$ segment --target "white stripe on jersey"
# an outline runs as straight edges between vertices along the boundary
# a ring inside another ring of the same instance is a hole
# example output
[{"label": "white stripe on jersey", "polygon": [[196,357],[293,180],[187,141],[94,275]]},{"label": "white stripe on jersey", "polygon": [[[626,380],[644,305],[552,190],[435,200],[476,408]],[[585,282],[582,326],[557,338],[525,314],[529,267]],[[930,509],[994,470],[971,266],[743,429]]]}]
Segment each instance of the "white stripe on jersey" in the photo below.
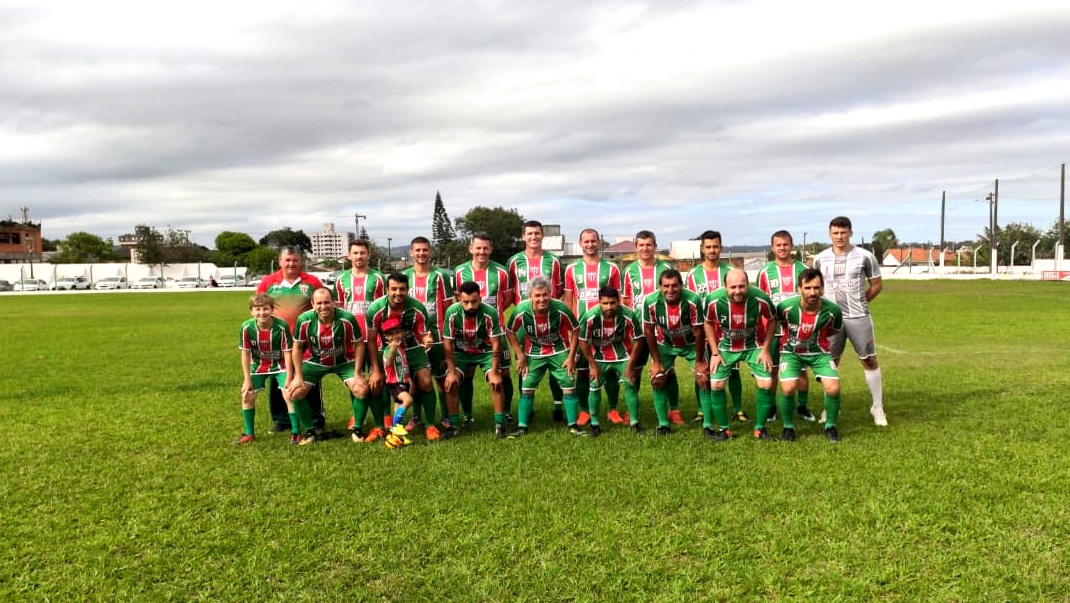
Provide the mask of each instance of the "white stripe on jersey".
[{"label": "white stripe on jersey", "polygon": [[853,245],[846,255],[836,255],[831,247],[819,253],[814,259],[813,265],[822,272],[825,283],[825,297],[840,306],[844,318],[866,317],[869,313],[866,293],[868,280],[881,278],[879,263],[870,251]]}]

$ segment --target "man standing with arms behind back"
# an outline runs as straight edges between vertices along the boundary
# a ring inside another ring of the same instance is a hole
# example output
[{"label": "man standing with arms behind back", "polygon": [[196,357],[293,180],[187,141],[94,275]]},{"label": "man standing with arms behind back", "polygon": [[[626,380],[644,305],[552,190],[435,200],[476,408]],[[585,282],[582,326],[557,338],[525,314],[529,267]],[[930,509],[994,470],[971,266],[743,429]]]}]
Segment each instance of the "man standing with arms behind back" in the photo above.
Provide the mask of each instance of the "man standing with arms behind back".
[{"label": "man standing with arms behind back", "polygon": [[[295,247],[287,246],[280,249],[279,263],[280,270],[263,278],[257,289],[257,293],[266,293],[276,300],[275,316],[284,319],[289,326],[292,334],[298,315],[312,308],[312,294],[315,289],[323,286],[319,279],[303,271],[303,263],[301,250]],[[274,425],[274,432],[287,433],[291,428],[287,407],[281,391],[272,386],[269,395],[269,405]],[[311,411],[314,428],[320,431],[326,426],[320,387],[316,385],[307,392],[305,398]]]},{"label": "man standing with arms behind back", "polygon": [[872,253],[865,249],[851,245],[850,238],[853,233],[850,219],[842,215],[831,220],[829,230],[832,246],[818,254],[814,260],[814,268],[821,272],[825,282],[825,297],[836,303],[842,309],[844,329],[832,338],[831,351],[835,365],[840,367],[840,359],[849,338],[863,366],[865,379],[871,394],[872,402],[870,411],[876,426],[888,426],[883,406],[882,388],[882,377],[876,353],[874,326],[867,304],[877,297],[884,288],[878,261]]}]

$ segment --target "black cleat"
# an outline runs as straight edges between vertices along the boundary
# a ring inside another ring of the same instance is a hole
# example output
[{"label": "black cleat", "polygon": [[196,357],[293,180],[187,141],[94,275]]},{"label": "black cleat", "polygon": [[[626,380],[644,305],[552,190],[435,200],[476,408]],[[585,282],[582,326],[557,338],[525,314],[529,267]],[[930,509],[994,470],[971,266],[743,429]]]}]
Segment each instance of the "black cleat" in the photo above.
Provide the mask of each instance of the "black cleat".
[{"label": "black cleat", "polygon": [[575,423],[574,423],[569,426],[568,430],[570,434],[577,436],[581,436],[585,437],[589,434],[582,427]]},{"label": "black cleat", "polygon": [[754,430],[754,437],[759,440],[766,441],[775,441],[776,438],[767,432],[766,428],[762,427],[763,428]]},{"label": "black cleat", "polygon": [[559,405],[555,405],[553,409],[552,416],[552,421],[559,423],[565,423],[565,416],[564,412],[563,407]]},{"label": "black cleat", "polygon": [[464,415],[462,419],[460,427],[465,429],[469,429],[473,427],[474,423],[473,419],[471,415]]},{"label": "black cleat", "polygon": [[590,425],[590,437],[596,437],[601,436],[602,430],[600,425]]},{"label": "black cleat", "polygon": [[635,423],[630,425],[630,428],[633,434],[642,434],[644,431],[643,427],[638,423]]},{"label": "black cleat", "polygon": [[508,434],[508,438],[513,439],[519,438],[528,435],[528,426],[518,426],[516,429]]},{"label": "black cleat", "polygon": [[461,432],[459,428],[452,425],[448,427],[443,427],[440,431],[440,439],[444,439],[442,440],[453,438],[458,436]]},{"label": "black cleat", "polygon": [[796,436],[794,428],[783,428],[782,433],[782,441],[789,441],[793,442],[796,441]]},{"label": "black cleat", "polygon": [[766,422],[775,422],[779,419],[778,418],[776,411],[772,411],[768,417]]},{"label": "black cleat", "polygon": [[733,438],[734,434],[729,430],[720,430],[722,429],[715,430],[711,428],[704,428],[704,436],[715,441],[727,441]]},{"label": "black cleat", "polygon": [[671,435],[672,431],[671,427],[667,425],[659,425],[656,429],[654,435],[657,437]]},{"label": "black cleat", "polygon": [[841,440],[840,436],[835,426],[825,428],[825,434],[827,439],[831,442],[840,442]]},{"label": "black cleat", "polygon": [[506,438],[509,435],[507,426],[504,424],[496,424],[495,426],[494,433],[495,437],[502,439]]},{"label": "black cleat", "polygon": [[814,416],[806,406],[801,405],[797,407],[797,415],[804,420],[810,422],[814,422],[817,420]]}]

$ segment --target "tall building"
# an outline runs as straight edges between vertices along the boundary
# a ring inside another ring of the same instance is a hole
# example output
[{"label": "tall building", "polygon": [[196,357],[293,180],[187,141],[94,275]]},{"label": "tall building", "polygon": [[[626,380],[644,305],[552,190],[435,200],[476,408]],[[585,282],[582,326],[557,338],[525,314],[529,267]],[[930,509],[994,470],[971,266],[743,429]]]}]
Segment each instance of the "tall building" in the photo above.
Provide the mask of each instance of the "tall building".
[{"label": "tall building", "polygon": [[316,260],[339,260],[347,254],[347,246],[349,241],[352,236],[350,233],[340,233],[336,232],[334,223],[324,223],[321,232],[310,235],[310,239],[312,248],[312,257]]}]

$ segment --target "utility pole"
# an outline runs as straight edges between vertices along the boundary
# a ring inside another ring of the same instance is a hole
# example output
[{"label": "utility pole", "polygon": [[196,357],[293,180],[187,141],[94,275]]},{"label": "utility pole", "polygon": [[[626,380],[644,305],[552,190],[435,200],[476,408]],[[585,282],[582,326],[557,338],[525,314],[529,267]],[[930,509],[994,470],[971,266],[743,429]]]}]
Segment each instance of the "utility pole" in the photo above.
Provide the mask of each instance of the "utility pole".
[{"label": "utility pole", "polygon": [[996,256],[997,241],[995,217],[995,193],[990,193],[985,197],[990,206],[989,244],[990,252],[990,273],[994,276],[996,272],[997,263]]},{"label": "utility pole", "polygon": [[1060,270],[1065,251],[1065,222],[1064,218],[1066,181],[1066,165],[1064,162],[1061,166],[1060,193],[1059,230],[1059,236],[1057,250],[1055,256],[1055,269]]},{"label": "utility pole", "polygon": [[355,229],[356,227],[355,236],[357,239],[361,238],[360,233],[360,220],[363,219],[367,220],[366,216],[355,212]]},{"label": "utility pole", "polygon": [[940,259],[939,263],[942,269],[944,265],[945,232],[946,200],[946,190],[942,192],[941,210],[940,227],[940,243],[939,247]]}]

